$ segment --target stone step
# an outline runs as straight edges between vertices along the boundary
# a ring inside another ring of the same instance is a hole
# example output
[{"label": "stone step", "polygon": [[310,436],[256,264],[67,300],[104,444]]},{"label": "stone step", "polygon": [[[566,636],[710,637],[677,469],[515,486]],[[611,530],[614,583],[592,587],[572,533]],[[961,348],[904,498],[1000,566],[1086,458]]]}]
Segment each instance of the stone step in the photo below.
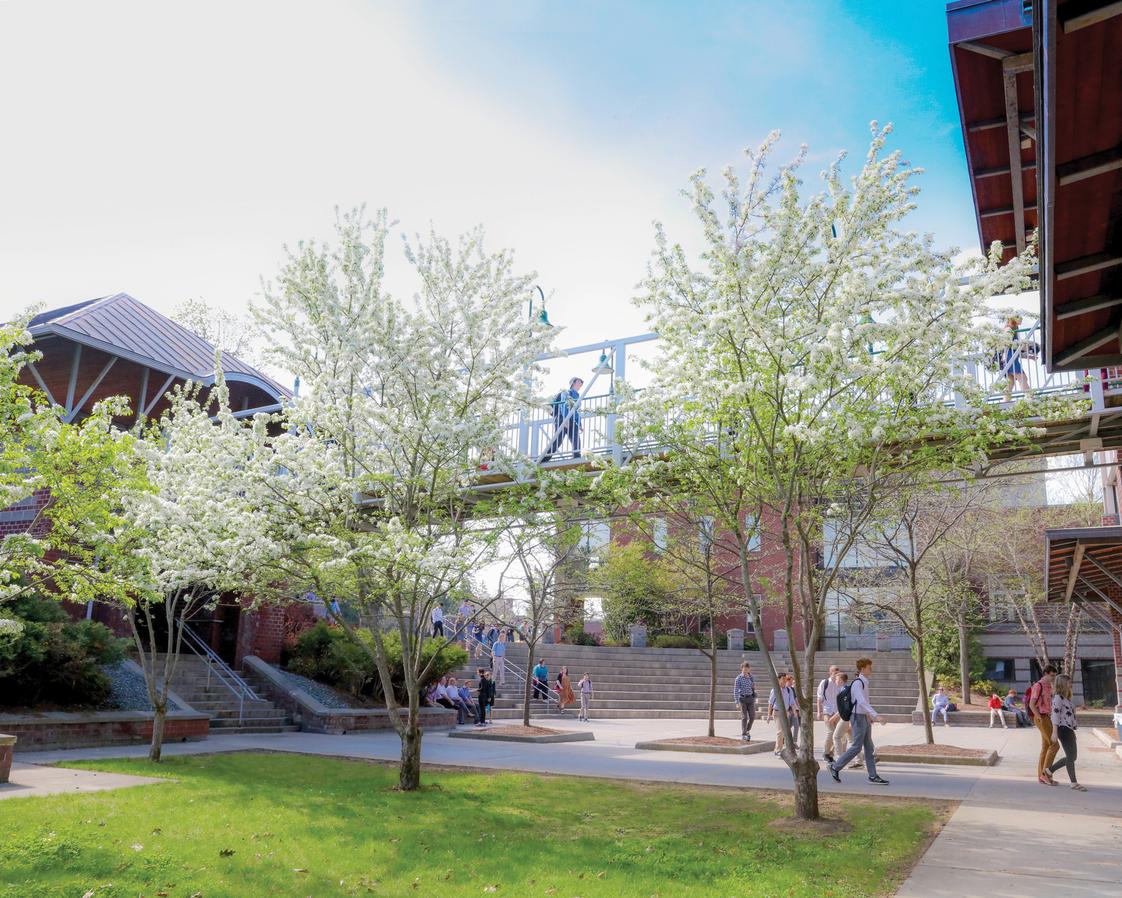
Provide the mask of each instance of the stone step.
[{"label": "stone step", "polygon": [[211,735],[223,735],[275,734],[280,733],[300,732],[300,727],[292,724],[278,725],[253,725],[222,727],[216,731],[212,724]]},{"label": "stone step", "polygon": [[289,721],[284,716],[278,717],[254,715],[247,714],[239,720],[236,714],[232,717],[212,717],[210,721],[211,730],[219,729],[224,731],[229,729],[249,726],[276,727],[289,725]]},{"label": "stone step", "polygon": [[[692,719],[703,720],[708,719],[708,712],[695,710],[681,711],[674,711],[642,709],[623,709],[599,710],[593,706],[590,712],[591,718],[610,719]],[[494,720],[506,720],[521,719],[522,715],[521,709],[508,709],[495,707],[492,713]],[[531,717],[537,719],[561,719],[576,720],[577,711],[573,710],[562,715],[551,713],[547,714],[532,710]],[[905,723],[910,721],[910,715],[901,713],[882,713],[881,717],[887,723]],[[740,720],[738,713],[718,711],[715,715],[716,720]]]}]

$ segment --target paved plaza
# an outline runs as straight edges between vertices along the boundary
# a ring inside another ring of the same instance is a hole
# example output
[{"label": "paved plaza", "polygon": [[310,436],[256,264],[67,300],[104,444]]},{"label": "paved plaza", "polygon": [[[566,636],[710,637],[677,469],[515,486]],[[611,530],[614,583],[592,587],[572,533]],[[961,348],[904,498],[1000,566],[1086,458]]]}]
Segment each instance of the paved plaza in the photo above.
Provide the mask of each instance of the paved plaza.
[{"label": "paved plaza", "polygon": [[[1122,762],[1086,730],[1080,734],[1079,776],[1089,792],[1077,793],[1064,786],[1048,789],[1035,782],[1035,762],[1039,741],[1034,729],[938,728],[936,741],[997,750],[1003,758],[995,768],[882,764],[880,772],[892,782],[887,789],[869,786],[862,771],[847,771],[839,787],[821,773],[821,792],[922,797],[962,802],[947,825],[898,892],[898,898],[1003,898],[1062,895],[1066,898],[1117,897],[1122,876]],[[597,741],[554,745],[527,745],[451,739],[443,731],[426,734],[422,753],[427,763],[560,774],[735,787],[791,789],[791,777],[784,764],[769,753],[752,756],[693,755],[636,750],[633,744],[641,740],[698,734],[702,722],[674,720],[601,720],[588,724]],[[376,734],[333,736],[302,733],[213,737],[203,742],[166,745],[165,755],[251,750],[264,750],[395,761],[399,756],[399,741],[391,731]],[[8,791],[9,795],[115,787],[146,782],[146,778],[99,774],[71,778],[73,771],[46,773],[29,765],[81,758],[145,756],[146,745],[21,754],[12,778],[18,784],[40,776],[40,791]],[[904,724],[889,724],[874,730],[880,744],[902,744],[923,741],[922,728]],[[737,735],[737,722],[719,721],[718,735]],[[757,723],[755,735],[769,739],[775,728]]]}]

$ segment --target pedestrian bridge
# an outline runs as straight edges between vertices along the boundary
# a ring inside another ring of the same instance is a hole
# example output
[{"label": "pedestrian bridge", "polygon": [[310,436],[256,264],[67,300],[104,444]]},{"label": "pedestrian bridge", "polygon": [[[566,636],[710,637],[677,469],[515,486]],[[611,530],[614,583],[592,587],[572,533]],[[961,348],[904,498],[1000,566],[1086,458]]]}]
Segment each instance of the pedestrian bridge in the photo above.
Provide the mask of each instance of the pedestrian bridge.
[{"label": "pedestrian bridge", "polygon": [[[514,417],[507,423],[497,457],[512,456],[533,460],[537,466],[551,469],[584,467],[599,459],[623,463],[634,456],[660,451],[655,445],[625,445],[620,438],[626,423],[618,408],[616,385],[628,376],[628,369],[653,348],[659,338],[653,332],[564,349],[540,359],[550,367],[558,391],[574,376],[584,380],[580,404],[580,458],[575,458],[568,438],[555,445],[558,429],[547,397],[538,410]],[[966,371],[984,388],[990,404],[1005,407],[1031,396],[1051,396],[1085,400],[1080,415],[1069,420],[1041,423],[1041,432],[1030,445],[1019,445],[995,452],[990,460],[995,475],[999,464],[1065,455],[1082,455],[1084,466],[1095,464],[1094,453],[1122,448],[1122,367],[1076,372],[1048,373],[1031,348],[1041,343],[1038,322],[1033,322],[1019,331],[1019,343],[1012,356],[998,369],[989,358],[979,358],[966,363]],[[496,469],[486,456],[478,460],[480,483],[499,485],[522,479]],[[1026,377],[1011,385],[1009,373],[1018,363]],[[949,394],[942,400],[951,406],[962,399]],[[569,419],[563,419],[561,430],[565,432]]]}]

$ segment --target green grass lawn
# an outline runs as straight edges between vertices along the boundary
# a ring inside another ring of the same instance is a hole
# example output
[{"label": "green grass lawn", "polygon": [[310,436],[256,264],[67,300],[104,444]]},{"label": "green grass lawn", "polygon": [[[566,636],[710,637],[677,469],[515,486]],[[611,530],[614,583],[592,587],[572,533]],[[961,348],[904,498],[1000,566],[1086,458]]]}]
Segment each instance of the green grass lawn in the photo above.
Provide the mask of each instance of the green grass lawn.
[{"label": "green grass lawn", "polygon": [[172,777],[173,782],[95,793],[0,801],[0,897],[54,898],[276,896],[502,896],[724,898],[739,896],[871,896],[888,894],[909,869],[948,806],[914,801],[831,800],[824,810],[853,824],[850,832],[836,836],[779,833],[767,824],[790,813],[790,795],[493,772],[425,771],[426,789],[413,795],[393,792],[396,770],[388,766],[308,756],[242,753],[168,758],[159,766],[140,759],[90,762],[72,765],[132,774]]}]

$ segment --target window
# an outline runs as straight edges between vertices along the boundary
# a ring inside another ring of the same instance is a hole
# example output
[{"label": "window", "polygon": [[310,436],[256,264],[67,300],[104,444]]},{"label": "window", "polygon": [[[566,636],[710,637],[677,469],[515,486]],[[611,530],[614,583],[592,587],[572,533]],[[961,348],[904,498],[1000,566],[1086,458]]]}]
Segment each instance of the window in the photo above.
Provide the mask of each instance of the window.
[{"label": "window", "polygon": [[1090,705],[1112,708],[1117,702],[1117,694],[1114,663],[1109,660],[1083,659],[1081,665],[1083,694],[1085,702]]},{"label": "window", "polygon": [[754,516],[748,516],[745,521],[745,525],[750,534],[747,549],[751,552],[756,552],[760,551],[761,545],[761,540],[760,529],[758,519]]},{"label": "window", "polygon": [[[745,632],[746,636],[754,636],[756,632],[753,618],[751,610],[747,610],[746,615]],[[762,608],[764,596],[758,594],[753,596],[756,606]]]},{"label": "window", "polygon": [[1005,591],[991,591],[989,597],[989,621],[995,623],[1016,621],[1014,605],[1023,594]]},{"label": "window", "polygon": [[701,553],[706,553],[712,545],[714,540],[714,519],[707,515],[702,517],[699,523],[699,548]]},{"label": "window", "polygon": [[1001,682],[1014,682],[1016,679],[1015,664],[1015,660],[1010,658],[996,659],[990,659],[988,658],[986,662],[986,669],[983,675],[985,679]]},{"label": "window", "polygon": [[664,552],[668,547],[668,531],[666,518],[658,517],[653,520],[652,540],[655,551],[660,552]]}]

